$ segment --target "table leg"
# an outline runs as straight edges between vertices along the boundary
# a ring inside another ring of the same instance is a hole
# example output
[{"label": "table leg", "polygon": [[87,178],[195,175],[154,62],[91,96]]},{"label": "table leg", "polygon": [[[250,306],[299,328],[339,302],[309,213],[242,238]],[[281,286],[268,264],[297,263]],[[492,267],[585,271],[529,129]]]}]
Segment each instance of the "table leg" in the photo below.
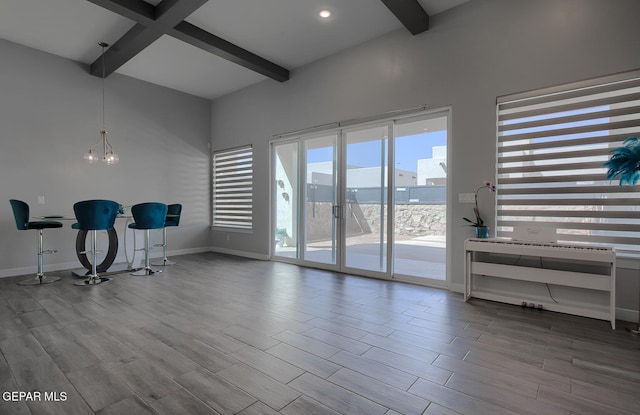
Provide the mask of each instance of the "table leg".
[{"label": "table leg", "polygon": [[[109,243],[107,254],[101,263],[96,266],[98,274],[106,272],[113,263],[116,257],[118,250],[118,237],[115,229],[107,230]],[[79,230],[76,239],[76,253],[79,260],[87,270],[91,271],[92,267],[91,261],[89,259],[86,254],[87,250],[86,245],[86,238],[89,231],[85,230]]]}]

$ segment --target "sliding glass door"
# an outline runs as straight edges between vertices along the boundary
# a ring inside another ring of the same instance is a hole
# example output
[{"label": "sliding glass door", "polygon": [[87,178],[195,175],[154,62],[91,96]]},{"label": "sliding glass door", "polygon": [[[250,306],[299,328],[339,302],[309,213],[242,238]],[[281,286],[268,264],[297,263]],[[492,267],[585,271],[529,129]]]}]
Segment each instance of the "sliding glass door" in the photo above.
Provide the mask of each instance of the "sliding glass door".
[{"label": "sliding glass door", "polygon": [[446,280],[447,164],[448,113],[438,113],[425,117],[411,118],[397,121],[394,126],[394,163],[395,169],[393,215],[394,230],[393,247],[393,267],[395,275],[412,279],[416,278],[430,280],[432,285],[439,285]]},{"label": "sliding glass door", "polygon": [[338,138],[336,134],[332,134],[302,140],[304,151],[304,165],[303,174],[305,179],[303,191],[304,195],[304,203],[299,207],[303,210],[304,226],[303,260],[319,263],[333,265],[337,264],[337,211],[338,207],[337,190],[337,142]]},{"label": "sliding glass door", "polygon": [[433,285],[444,285],[446,281],[447,163],[448,111],[357,125],[311,136],[302,136],[272,143],[274,184],[272,228],[274,233],[273,257],[282,260],[379,278],[396,279]]},{"label": "sliding glass door", "polygon": [[286,142],[272,145],[272,158],[274,163],[272,201],[272,209],[274,213],[273,229],[274,241],[273,249],[275,256],[287,258],[298,258],[299,225],[298,221],[299,201],[299,170],[299,142]]},{"label": "sliding glass door", "polygon": [[343,239],[344,251],[344,267],[386,273],[387,269],[387,226],[388,187],[387,180],[388,148],[388,135],[389,127],[385,125],[354,129],[343,131],[345,164],[342,171],[346,177],[342,192],[344,203]]}]

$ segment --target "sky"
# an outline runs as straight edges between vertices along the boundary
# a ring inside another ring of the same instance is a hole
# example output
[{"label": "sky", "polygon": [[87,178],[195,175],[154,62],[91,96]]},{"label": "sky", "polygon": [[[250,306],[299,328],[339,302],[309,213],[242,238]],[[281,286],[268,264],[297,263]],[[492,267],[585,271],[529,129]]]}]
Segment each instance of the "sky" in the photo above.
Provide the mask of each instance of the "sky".
[{"label": "sky", "polygon": [[[417,160],[422,159],[427,159],[432,157],[432,147],[446,145],[446,131],[438,131],[436,132],[426,133],[408,136],[404,136],[396,138],[395,152],[395,168],[417,172]],[[350,145],[347,150],[347,164],[363,167],[374,167],[380,165],[381,155],[381,144],[379,139]],[[307,154],[307,163],[325,162],[332,160],[333,151],[330,147],[309,150]]]}]

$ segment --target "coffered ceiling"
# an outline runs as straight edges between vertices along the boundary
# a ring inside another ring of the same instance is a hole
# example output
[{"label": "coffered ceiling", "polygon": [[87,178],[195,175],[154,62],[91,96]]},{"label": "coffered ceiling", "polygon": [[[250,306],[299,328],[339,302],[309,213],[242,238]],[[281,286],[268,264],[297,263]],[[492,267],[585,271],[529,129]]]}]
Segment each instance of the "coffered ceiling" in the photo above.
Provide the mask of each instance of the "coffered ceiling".
[{"label": "coffered ceiling", "polygon": [[[428,17],[469,0],[161,0],[1,0],[0,5],[0,38],[90,65],[91,72],[98,77],[102,74],[99,41],[111,44],[105,56],[107,74],[115,72],[206,98],[212,99],[265,80],[272,82],[286,82],[292,71],[301,66],[403,27],[411,33],[420,33],[428,28]],[[317,14],[322,9],[330,10],[333,15],[324,19]]]}]

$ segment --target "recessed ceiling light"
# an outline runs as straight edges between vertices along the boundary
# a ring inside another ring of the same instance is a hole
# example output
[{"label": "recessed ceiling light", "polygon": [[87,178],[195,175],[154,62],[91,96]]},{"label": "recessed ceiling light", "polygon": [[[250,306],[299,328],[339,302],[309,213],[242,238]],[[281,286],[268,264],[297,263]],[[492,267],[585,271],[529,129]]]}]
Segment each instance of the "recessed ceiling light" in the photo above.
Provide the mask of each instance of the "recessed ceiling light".
[{"label": "recessed ceiling light", "polygon": [[319,16],[323,18],[328,18],[332,15],[331,11],[327,9],[323,9],[318,12]]}]

